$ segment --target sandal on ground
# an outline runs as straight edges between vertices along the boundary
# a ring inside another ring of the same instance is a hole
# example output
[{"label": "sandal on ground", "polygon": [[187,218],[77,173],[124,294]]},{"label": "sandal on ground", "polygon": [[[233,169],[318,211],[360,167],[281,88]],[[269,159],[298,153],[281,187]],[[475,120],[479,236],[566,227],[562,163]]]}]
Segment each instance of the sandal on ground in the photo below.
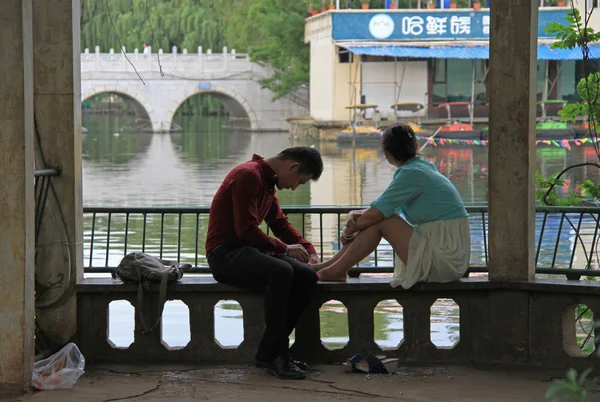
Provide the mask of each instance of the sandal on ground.
[{"label": "sandal on ground", "polygon": [[364,359],[364,356],[360,354],[357,354],[349,358],[344,362],[341,364],[346,367],[347,371],[353,372],[357,372],[356,367],[356,363]]},{"label": "sandal on ground", "polygon": [[380,356],[368,355],[363,359],[356,362],[354,366],[355,370],[360,372],[367,373],[386,374],[393,373],[396,371],[399,359],[395,358],[387,358],[384,356]]},{"label": "sandal on ground", "polygon": [[[356,366],[361,362],[365,362],[361,365],[367,365],[368,369],[368,364],[365,359],[370,358],[374,358],[381,361],[385,360],[386,356],[382,355],[372,356],[374,355],[369,355],[366,357],[361,354],[356,354],[348,359],[341,364],[346,367],[347,371],[354,372],[366,372],[362,369],[360,369]],[[396,362],[399,359],[395,359]]]}]

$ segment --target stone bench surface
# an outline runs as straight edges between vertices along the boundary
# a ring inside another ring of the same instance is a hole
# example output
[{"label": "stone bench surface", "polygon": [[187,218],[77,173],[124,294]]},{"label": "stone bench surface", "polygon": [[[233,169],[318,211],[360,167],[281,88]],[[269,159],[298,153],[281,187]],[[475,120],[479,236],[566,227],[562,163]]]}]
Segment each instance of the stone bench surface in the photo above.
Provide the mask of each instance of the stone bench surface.
[{"label": "stone bench surface", "polygon": [[[394,289],[389,284],[390,276],[364,276],[357,278],[351,278],[346,282],[319,282],[318,287],[321,291],[336,292],[346,291],[359,292],[388,291],[393,290],[401,292],[480,291],[502,290],[565,293],[599,295],[600,291],[600,281],[572,281],[564,279],[537,279],[529,281],[502,282],[498,281],[490,281],[485,277],[464,278],[457,281],[443,284],[437,283],[419,283],[409,290],[405,290],[399,287]],[[189,274],[176,283],[170,285],[168,290],[178,292],[248,292],[247,290],[219,283],[210,276],[205,275]],[[137,284],[126,284],[117,279],[105,278],[85,278],[77,283],[75,290],[79,293],[129,293],[137,291]],[[153,285],[154,290],[158,290],[158,285]]]}]

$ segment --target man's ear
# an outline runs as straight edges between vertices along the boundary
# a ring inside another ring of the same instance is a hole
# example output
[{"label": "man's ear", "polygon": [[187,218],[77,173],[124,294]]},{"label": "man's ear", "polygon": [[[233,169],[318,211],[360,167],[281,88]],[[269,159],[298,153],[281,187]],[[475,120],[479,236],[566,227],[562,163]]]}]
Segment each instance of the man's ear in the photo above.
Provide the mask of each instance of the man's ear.
[{"label": "man's ear", "polygon": [[295,172],[299,170],[301,165],[300,164],[299,162],[292,162],[289,166],[289,171],[291,172]]}]

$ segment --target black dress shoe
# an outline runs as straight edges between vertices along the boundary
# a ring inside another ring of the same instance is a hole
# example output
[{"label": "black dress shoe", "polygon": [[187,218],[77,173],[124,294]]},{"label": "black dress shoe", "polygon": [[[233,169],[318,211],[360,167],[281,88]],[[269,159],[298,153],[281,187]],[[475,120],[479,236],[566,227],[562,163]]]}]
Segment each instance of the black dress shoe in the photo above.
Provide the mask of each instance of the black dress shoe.
[{"label": "black dress shoe", "polygon": [[305,379],[307,375],[303,370],[301,370],[294,364],[292,359],[288,356],[280,356],[268,363],[267,371],[276,376],[282,379]]},{"label": "black dress shoe", "polygon": [[[292,363],[296,365],[300,370],[305,371],[309,370],[310,366],[305,362],[291,359]],[[255,363],[255,367],[260,368],[267,368],[269,364],[268,360],[264,360],[257,358],[255,358],[254,363]]]}]

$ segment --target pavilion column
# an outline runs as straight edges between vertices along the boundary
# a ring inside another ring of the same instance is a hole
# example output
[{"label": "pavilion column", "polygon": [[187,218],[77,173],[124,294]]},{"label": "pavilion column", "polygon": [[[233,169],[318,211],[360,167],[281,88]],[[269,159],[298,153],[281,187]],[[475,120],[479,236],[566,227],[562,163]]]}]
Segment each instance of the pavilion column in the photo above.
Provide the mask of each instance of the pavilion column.
[{"label": "pavilion column", "polygon": [[[44,260],[36,266],[37,280],[41,286],[47,286],[63,278],[60,287],[37,301],[39,323],[43,331],[50,339],[59,344],[67,342],[76,333],[76,298],[73,290],[75,282],[83,276],[82,182],[81,117],[80,40],[80,0],[33,0],[34,70],[35,85],[34,89],[35,125],[40,137],[40,146],[46,166],[58,166],[62,168],[61,175],[53,179],[55,192],[49,196],[38,242],[44,246],[38,247],[38,260]],[[39,152],[36,156],[39,166],[41,158]],[[41,259],[39,253],[45,253]]]},{"label": "pavilion column", "polygon": [[[535,199],[534,195],[535,151],[535,98],[538,14],[537,2],[518,0],[494,0],[491,12],[489,88],[490,92],[489,151],[489,280],[494,281],[516,281],[533,279],[535,274]],[[488,300],[489,310],[488,330],[490,334],[489,345],[489,361],[525,362],[529,360],[530,330],[529,297],[525,292],[509,291],[497,291],[491,293]]]},{"label": "pavilion column", "polygon": [[506,281],[533,279],[535,274],[535,157],[535,102],[538,17],[537,2],[518,0],[495,0],[491,10],[489,85],[489,184],[489,280]]},{"label": "pavilion column", "polygon": [[0,14],[0,95],[1,102],[0,113],[0,275],[0,388],[26,389],[30,382],[35,352],[34,339],[34,186],[33,103],[32,7],[32,0],[7,0],[2,2]]}]

